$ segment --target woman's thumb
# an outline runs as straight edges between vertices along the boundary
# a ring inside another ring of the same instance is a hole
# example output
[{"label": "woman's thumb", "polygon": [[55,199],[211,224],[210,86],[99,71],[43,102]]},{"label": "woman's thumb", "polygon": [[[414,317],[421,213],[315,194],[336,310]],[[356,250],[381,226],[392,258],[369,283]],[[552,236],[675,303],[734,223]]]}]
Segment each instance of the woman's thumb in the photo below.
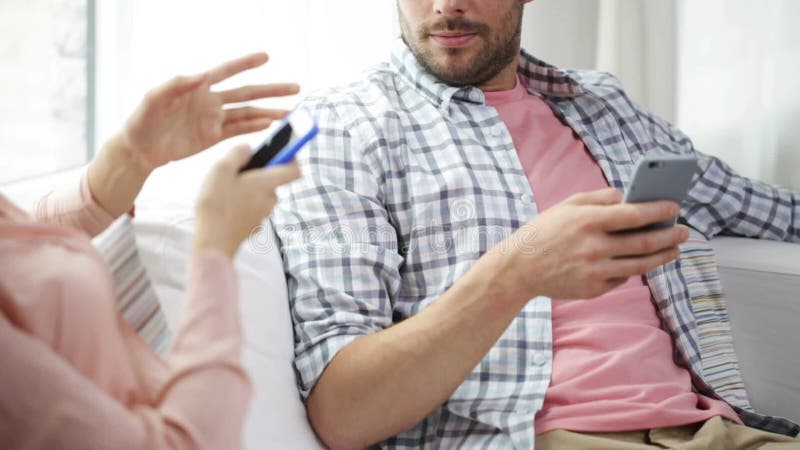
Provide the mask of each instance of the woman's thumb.
[{"label": "woman's thumb", "polygon": [[229,169],[238,171],[241,168],[249,161],[252,155],[251,149],[248,145],[244,144],[232,148],[219,162],[219,165]]}]

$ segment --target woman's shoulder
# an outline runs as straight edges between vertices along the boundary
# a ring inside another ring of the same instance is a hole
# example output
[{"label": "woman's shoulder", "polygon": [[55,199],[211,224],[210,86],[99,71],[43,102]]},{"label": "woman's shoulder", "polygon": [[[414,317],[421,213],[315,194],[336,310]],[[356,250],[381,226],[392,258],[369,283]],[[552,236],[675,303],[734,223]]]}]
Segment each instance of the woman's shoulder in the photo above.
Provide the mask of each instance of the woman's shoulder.
[{"label": "woman's shoulder", "polygon": [[93,321],[100,315],[112,319],[115,312],[113,303],[114,295],[113,283],[103,260],[94,250],[89,240],[82,234],[50,225],[42,225],[30,220],[14,220],[5,215],[0,222],[0,305],[12,323],[26,331],[41,337],[52,344],[59,339],[58,334],[63,334],[65,325],[80,327],[82,323]]}]

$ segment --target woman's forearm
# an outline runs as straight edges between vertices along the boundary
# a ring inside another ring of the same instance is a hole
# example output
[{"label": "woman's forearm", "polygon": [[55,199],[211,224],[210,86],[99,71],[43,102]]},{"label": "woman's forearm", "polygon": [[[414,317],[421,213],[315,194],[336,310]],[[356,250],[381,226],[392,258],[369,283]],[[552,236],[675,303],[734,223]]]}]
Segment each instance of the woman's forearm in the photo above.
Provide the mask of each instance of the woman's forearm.
[{"label": "woman's forearm", "polygon": [[126,146],[123,138],[118,134],[113,137],[106,142],[97,156],[90,164],[87,171],[87,178],[92,195],[98,204],[113,217],[117,217],[130,210],[144,183],[153,169],[144,164],[141,159],[135,157],[135,152]]}]

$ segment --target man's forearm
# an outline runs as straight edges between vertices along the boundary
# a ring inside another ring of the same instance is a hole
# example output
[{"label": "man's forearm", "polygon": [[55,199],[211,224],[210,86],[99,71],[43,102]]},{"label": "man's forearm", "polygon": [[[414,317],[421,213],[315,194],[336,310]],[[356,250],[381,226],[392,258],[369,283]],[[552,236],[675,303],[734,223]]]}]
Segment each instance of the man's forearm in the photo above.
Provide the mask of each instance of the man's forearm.
[{"label": "man's forearm", "polygon": [[360,338],[343,349],[331,362],[312,391],[308,401],[308,413],[313,426],[325,444],[334,449],[362,448],[393,436],[415,425],[446,401],[497,341],[528,300],[494,284],[492,273],[497,265],[489,258],[481,258],[475,267],[442,296],[420,313],[381,332]]}]

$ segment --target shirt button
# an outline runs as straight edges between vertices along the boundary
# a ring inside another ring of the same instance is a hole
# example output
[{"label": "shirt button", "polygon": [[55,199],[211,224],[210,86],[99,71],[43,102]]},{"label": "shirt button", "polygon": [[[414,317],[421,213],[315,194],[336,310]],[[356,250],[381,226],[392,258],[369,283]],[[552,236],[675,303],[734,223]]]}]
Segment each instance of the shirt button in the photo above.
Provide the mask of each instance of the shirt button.
[{"label": "shirt button", "polygon": [[544,353],[538,352],[539,353],[535,353],[533,357],[533,361],[534,365],[539,366],[543,366],[547,361],[547,359]]},{"label": "shirt button", "polygon": [[499,137],[503,135],[503,130],[498,127],[491,129],[490,134],[494,137]]},{"label": "shirt button", "polygon": [[533,203],[533,199],[531,195],[527,194],[523,194],[520,196],[520,200],[524,203],[529,204]]}]

